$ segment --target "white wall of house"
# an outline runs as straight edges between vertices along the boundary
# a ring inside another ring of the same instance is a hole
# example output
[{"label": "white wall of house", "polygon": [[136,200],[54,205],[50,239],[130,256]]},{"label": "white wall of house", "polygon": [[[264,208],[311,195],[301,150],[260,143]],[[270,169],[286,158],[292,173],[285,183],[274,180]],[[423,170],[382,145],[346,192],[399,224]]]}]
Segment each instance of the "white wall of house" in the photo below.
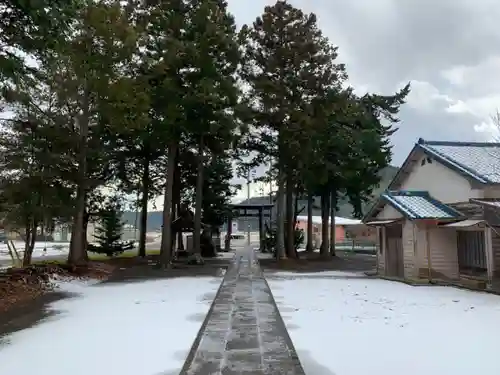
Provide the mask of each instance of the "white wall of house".
[{"label": "white wall of house", "polygon": [[[431,260],[430,264],[435,276],[439,276],[454,279],[459,279],[459,273],[457,247],[457,230],[453,228],[427,228],[426,224],[405,220],[403,227],[402,243],[403,247],[404,271],[405,278],[428,277],[428,246],[431,254]],[[428,191],[432,197],[445,203],[467,202],[472,198],[500,198],[500,187],[484,187],[477,183],[472,182],[464,176],[433,159],[432,163],[426,162],[422,166],[422,160],[428,156],[422,155],[399,186],[395,186],[394,190],[415,190]],[[493,258],[492,262],[496,275],[500,274],[500,226],[497,233],[492,234]],[[377,215],[377,219],[398,219],[403,216],[391,205],[386,204],[381,212]],[[385,247],[383,254],[379,253],[378,262],[378,271],[384,273],[387,254]],[[380,234],[383,234],[384,229],[380,229]]]},{"label": "white wall of house", "polygon": [[382,210],[376,217],[377,220],[382,219],[399,219],[403,217],[402,214],[389,204],[385,204],[384,208]]},{"label": "white wall of house", "polygon": [[385,259],[386,255],[385,242],[385,227],[382,226],[377,228],[378,247],[377,260],[377,272],[381,274],[385,274]]},{"label": "white wall of house", "polygon": [[484,189],[484,198],[500,198],[500,187],[496,186],[486,186]]},{"label": "white wall of house", "polygon": [[[431,269],[435,272],[447,278],[454,279],[459,279],[459,274],[457,248],[457,231],[452,228],[432,228],[426,229],[424,225],[418,226],[416,266],[421,270],[420,276],[427,277],[428,273],[428,257],[427,240],[429,240],[431,259]],[[428,236],[426,233],[428,230]]]},{"label": "white wall of house", "polygon": [[427,156],[422,156],[415,164],[413,169],[399,188],[401,190],[417,190],[428,191],[431,196],[445,203],[450,203],[465,202],[472,198],[483,198],[484,194],[483,190],[473,188],[468,179],[458,173],[435,160],[430,163],[426,162],[423,166],[421,161]]},{"label": "white wall of house", "polygon": [[418,268],[415,267],[416,263],[415,260],[416,254],[416,247],[415,225],[413,221],[407,220],[403,223],[402,234],[403,257],[404,267],[404,277],[409,279],[418,277]]}]

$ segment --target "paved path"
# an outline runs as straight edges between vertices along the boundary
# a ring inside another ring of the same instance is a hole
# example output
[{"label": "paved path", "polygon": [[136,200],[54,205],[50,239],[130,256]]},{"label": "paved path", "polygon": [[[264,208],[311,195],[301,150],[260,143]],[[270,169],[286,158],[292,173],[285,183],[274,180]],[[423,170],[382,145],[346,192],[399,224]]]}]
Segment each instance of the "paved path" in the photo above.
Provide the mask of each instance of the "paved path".
[{"label": "paved path", "polygon": [[215,299],[181,372],[182,375],[261,375],[265,374],[280,375],[305,375],[303,371],[273,297],[252,249],[246,248],[237,251],[223,281]]}]

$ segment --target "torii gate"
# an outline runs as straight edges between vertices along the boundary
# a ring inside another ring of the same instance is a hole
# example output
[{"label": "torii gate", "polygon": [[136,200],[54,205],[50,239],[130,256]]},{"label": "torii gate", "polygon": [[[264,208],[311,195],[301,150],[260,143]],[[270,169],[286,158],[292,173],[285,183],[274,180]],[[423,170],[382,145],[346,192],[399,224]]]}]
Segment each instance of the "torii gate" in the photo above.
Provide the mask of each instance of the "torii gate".
[{"label": "torii gate", "polygon": [[234,204],[230,205],[231,209],[231,215],[229,215],[227,226],[227,234],[225,240],[225,251],[230,251],[230,245],[232,230],[232,223],[233,217],[259,217],[259,239],[260,249],[262,252],[265,233],[264,232],[264,217],[268,217],[271,218],[271,211],[274,205],[275,204],[268,203],[266,204]]}]

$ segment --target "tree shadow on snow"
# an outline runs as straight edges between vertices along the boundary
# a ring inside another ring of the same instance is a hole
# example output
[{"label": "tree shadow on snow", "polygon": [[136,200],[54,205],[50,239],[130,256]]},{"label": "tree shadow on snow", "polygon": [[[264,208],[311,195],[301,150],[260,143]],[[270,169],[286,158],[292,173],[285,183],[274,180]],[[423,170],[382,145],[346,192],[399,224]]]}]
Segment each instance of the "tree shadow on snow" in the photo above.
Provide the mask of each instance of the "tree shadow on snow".
[{"label": "tree shadow on snow", "polygon": [[200,322],[200,323],[204,321],[207,315],[207,313],[194,313],[196,314],[191,314],[186,317],[186,320],[192,322]]},{"label": "tree shadow on snow", "polygon": [[64,292],[60,292],[56,291],[45,294],[33,300],[26,301],[5,312],[0,313],[0,347],[9,343],[9,335],[19,331],[33,327],[50,319],[56,318],[62,312],[51,308],[51,304],[63,299],[75,298],[79,294]]}]

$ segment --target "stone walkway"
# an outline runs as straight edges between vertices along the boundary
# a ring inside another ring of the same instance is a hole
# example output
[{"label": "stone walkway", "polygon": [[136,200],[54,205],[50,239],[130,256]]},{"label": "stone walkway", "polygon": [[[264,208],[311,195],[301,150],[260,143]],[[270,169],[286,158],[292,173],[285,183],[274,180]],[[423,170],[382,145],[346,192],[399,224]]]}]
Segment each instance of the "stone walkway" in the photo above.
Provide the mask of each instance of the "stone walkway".
[{"label": "stone walkway", "polygon": [[285,375],[304,375],[304,373],[271,292],[252,249],[248,248],[237,251],[220,287],[210,310],[203,324],[184,365],[181,375],[255,375],[260,374]]}]

